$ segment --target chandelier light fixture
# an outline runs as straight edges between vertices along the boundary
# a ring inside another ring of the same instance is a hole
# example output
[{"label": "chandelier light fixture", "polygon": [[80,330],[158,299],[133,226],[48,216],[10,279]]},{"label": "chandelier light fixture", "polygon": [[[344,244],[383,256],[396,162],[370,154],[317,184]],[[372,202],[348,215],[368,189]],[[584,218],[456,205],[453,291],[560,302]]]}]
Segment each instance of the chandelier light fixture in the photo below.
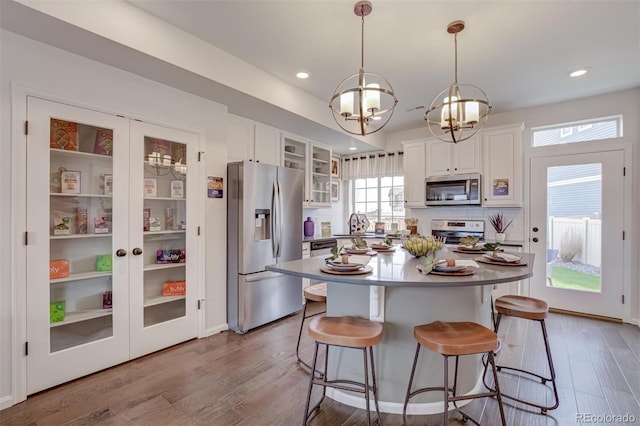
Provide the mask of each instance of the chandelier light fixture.
[{"label": "chandelier light fixture", "polygon": [[358,73],[345,78],[338,86],[331,99],[329,106],[332,111],[333,117],[339,127],[348,133],[364,136],[381,130],[389,121],[397,104],[397,100],[392,87],[386,79],[377,74],[364,71],[364,17],[370,14],[372,10],[372,4],[368,1],[358,1],[354,7],[354,13],[361,18],[361,65]]},{"label": "chandelier light fixture", "polygon": [[492,108],[484,91],[475,85],[458,83],[457,66],[457,34],[465,28],[464,21],[459,20],[450,23],[447,28],[447,33],[454,34],[455,54],[455,69],[454,82],[447,88],[437,95],[424,115],[424,119],[427,121],[429,129],[433,136],[443,141],[455,143],[468,139],[484,126]]}]

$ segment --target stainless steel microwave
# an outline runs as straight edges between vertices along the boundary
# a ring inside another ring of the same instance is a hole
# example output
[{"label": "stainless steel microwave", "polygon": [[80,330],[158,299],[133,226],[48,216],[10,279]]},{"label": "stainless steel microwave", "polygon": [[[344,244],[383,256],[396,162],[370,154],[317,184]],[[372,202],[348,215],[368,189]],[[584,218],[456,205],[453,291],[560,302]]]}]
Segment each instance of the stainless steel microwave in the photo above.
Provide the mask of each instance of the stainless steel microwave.
[{"label": "stainless steel microwave", "polygon": [[432,206],[467,205],[481,205],[481,178],[480,174],[462,174],[458,175],[433,177],[426,179],[426,206]]}]

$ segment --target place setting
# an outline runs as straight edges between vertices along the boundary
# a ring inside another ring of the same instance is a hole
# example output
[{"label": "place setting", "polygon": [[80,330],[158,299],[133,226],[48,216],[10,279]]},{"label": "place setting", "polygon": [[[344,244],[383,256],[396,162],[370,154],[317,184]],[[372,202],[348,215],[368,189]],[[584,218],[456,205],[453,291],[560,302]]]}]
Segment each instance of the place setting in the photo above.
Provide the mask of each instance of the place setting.
[{"label": "place setting", "polygon": [[394,252],[395,250],[394,246],[383,242],[381,243],[372,243],[370,247],[370,248],[376,252],[384,253],[387,252]]},{"label": "place setting", "polygon": [[456,247],[452,249],[453,252],[469,254],[477,254],[481,253],[484,249],[484,243],[479,243],[479,238],[472,236],[468,236],[466,237],[460,238],[460,244],[456,246]]},{"label": "place setting", "polygon": [[475,258],[474,260],[481,263],[498,265],[503,266],[526,266],[528,262],[523,262],[521,256],[516,255],[503,252],[498,252],[494,251],[485,253],[481,256]]},{"label": "place setting", "polygon": [[341,261],[335,260],[327,260],[324,266],[319,269],[323,272],[336,275],[359,275],[366,274],[372,272],[373,268],[370,266],[363,263],[355,262],[351,262],[345,263]]},{"label": "place setting", "polygon": [[424,274],[429,274],[445,276],[465,276],[474,275],[479,265],[472,260],[448,259],[435,260],[435,263],[429,263],[425,262],[416,266],[418,270]]}]

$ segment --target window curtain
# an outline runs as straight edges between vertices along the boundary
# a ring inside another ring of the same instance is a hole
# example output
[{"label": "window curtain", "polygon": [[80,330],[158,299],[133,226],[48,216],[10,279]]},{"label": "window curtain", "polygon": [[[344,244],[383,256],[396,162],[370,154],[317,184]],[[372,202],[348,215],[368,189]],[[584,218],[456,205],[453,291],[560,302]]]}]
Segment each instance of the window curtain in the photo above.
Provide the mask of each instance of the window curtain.
[{"label": "window curtain", "polygon": [[380,152],[366,153],[355,156],[342,158],[342,179],[348,180],[355,179],[372,178],[394,176],[399,176],[404,174],[403,165],[403,151],[398,151],[394,152]]}]

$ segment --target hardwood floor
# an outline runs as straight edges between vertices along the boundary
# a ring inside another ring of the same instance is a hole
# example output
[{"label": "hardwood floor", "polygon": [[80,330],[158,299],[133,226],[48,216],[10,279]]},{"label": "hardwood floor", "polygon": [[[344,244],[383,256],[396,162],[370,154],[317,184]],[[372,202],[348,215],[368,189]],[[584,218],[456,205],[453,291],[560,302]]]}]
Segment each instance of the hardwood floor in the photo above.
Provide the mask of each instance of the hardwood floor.
[{"label": "hardwood floor", "polygon": [[[0,425],[223,425],[225,426],[301,425],[309,375],[295,363],[295,345],[300,318],[299,313],[243,335],[227,332],[182,344],[31,396],[24,402],[0,412]],[[506,400],[507,425],[578,425],[577,413],[596,415],[632,415],[640,423],[640,331],[639,327],[559,314],[550,314],[547,323],[558,380],[561,407],[544,415]],[[500,332],[503,345],[499,360],[503,363],[527,363],[546,372],[546,361],[538,324],[504,317]],[[312,421],[313,425],[358,425],[366,423],[363,411],[325,399],[320,412]],[[464,408],[487,426],[500,424],[496,400],[482,399],[469,404]],[[501,375],[502,390],[544,399],[549,397],[551,392],[541,392],[542,385]],[[409,417],[409,425],[437,425],[442,423],[441,415]],[[402,425],[401,415],[382,414],[386,425]],[[303,355],[311,359],[312,345],[303,332]],[[466,425],[458,414],[450,414],[450,425]],[[594,424],[615,423],[600,421],[582,422]]]}]

